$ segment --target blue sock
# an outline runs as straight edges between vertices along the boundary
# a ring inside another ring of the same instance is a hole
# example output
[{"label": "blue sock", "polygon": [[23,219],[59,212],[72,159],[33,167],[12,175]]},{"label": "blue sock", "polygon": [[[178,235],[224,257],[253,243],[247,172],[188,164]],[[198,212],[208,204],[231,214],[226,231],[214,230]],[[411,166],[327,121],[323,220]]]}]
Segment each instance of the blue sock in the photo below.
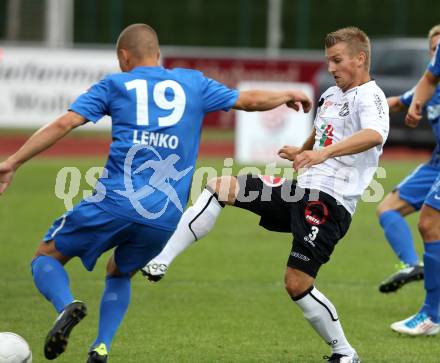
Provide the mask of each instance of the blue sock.
[{"label": "blue sock", "polygon": [[424,304],[421,310],[431,317],[434,322],[439,322],[440,293],[440,240],[424,244],[425,248],[424,259],[424,281],[426,293],[426,296]]},{"label": "blue sock", "polygon": [[109,349],[114,336],[126,312],[129,305],[131,292],[131,280],[129,276],[122,276],[118,277],[107,277],[105,289],[101,300],[100,311],[98,335],[93,346],[94,347],[101,343],[104,343],[108,349]]},{"label": "blue sock", "polygon": [[404,218],[400,214],[400,213],[394,210],[390,210],[383,213],[379,216],[379,220],[382,227],[384,229],[385,235],[388,241],[395,253],[401,261],[409,265],[417,265],[419,260],[417,253],[415,249],[410,228]]},{"label": "blue sock", "polygon": [[42,295],[53,304],[58,313],[62,312],[66,306],[74,301],[73,297],[70,290],[70,285],[68,276],[62,264],[54,258],[49,256],[38,256],[32,261],[31,266],[34,281],[35,285]]}]

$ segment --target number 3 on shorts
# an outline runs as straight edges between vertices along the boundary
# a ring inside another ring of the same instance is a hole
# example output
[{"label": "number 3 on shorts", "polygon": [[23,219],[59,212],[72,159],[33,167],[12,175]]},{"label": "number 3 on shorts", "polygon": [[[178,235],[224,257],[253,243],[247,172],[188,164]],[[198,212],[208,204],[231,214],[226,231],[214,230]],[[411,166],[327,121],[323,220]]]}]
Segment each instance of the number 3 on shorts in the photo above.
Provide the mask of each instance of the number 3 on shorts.
[{"label": "number 3 on shorts", "polygon": [[315,226],[312,226],[311,228],[311,232],[308,236],[310,241],[314,241],[316,238],[319,231],[319,228]]}]

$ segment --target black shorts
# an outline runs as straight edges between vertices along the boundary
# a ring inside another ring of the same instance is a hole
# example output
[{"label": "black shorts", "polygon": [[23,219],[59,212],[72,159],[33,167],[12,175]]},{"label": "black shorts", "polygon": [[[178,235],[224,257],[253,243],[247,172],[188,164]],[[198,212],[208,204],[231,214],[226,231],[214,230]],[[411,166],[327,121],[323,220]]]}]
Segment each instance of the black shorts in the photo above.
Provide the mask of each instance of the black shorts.
[{"label": "black shorts", "polygon": [[269,230],[279,232],[291,232],[293,236],[292,249],[287,264],[288,266],[302,271],[315,278],[321,266],[327,262],[337,243],[346,233],[351,222],[351,214],[331,196],[321,191],[300,188],[295,181],[256,175],[239,175],[237,179],[239,187],[239,192],[234,206],[251,211],[261,216],[260,225]]}]

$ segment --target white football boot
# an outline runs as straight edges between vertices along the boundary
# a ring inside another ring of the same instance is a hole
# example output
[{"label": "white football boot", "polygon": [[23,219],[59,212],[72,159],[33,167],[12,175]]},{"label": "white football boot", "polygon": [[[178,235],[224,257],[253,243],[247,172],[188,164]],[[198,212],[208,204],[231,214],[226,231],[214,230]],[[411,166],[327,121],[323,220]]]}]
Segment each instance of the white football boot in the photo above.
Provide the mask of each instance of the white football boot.
[{"label": "white football boot", "polygon": [[157,261],[152,260],[144,266],[141,270],[142,274],[150,281],[153,282],[157,282],[161,280],[164,276],[168,270],[168,266],[165,264],[155,262]]},{"label": "white football boot", "polygon": [[425,312],[420,312],[404,320],[396,322],[391,325],[391,329],[396,332],[413,336],[429,336],[438,334],[440,330],[440,324],[434,323],[431,319]]}]

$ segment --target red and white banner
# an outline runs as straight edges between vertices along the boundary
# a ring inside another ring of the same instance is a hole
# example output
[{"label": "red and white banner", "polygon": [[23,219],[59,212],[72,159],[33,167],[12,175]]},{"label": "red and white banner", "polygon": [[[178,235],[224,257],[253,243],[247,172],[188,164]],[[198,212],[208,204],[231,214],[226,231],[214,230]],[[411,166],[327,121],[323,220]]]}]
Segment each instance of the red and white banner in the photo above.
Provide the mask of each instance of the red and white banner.
[{"label": "red and white banner", "polygon": [[[253,58],[245,58],[241,57],[233,58],[185,56],[166,56],[163,61],[165,67],[170,68],[179,67],[196,69],[201,71],[207,76],[225,84],[230,87],[237,88],[239,82],[250,81],[277,82],[296,82],[312,84],[317,71],[323,66],[323,61],[296,58],[288,59],[267,59],[262,56]],[[230,128],[234,126],[235,120],[235,112],[217,112],[207,115],[204,125],[226,128]]]}]

